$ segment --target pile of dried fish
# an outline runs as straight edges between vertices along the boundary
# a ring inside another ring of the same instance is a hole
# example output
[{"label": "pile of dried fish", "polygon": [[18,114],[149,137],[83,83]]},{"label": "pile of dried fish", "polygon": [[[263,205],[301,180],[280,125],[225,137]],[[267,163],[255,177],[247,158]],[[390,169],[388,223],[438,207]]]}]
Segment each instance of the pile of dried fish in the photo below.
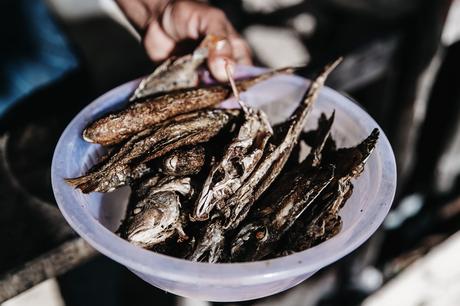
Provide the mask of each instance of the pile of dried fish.
[{"label": "pile of dried fish", "polygon": [[[123,238],[136,245],[158,252],[195,261],[218,262],[250,261],[280,256],[304,250],[332,237],[340,231],[342,222],[338,213],[353,191],[352,179],[358,177],[376,144],[379,133],[376,129],[356,147],[337,149],[331,134],[334,112],[328,117],[324,114],[319,118],[317,130],[302,132],[308,114],[327,76],[341,60],[336,61],[327,66],[311,84],[297,108],[286,122],[273,129],[264,112],[246,105],[239,97],[239,92],[278,73],[291,73],[295,69],[287,68],[268,72],[258,76],[234,82],[229,74],[230,84],[199,86],[197,69],[205,59],[212,44],[208,38],[207,44],[203,44],[191,55],[168,61],[142,82],[125,108],[107,115],[90,124],[83,132],[83,138],[87,141],[109,146],[109,153],[83,175],[66,181],[84,192],[108,192],[125,185],[131,186],[132,191],[125,218],[117,232]],[[233,94],[241,105],[239,109],[218,109],[216,105]],[[301,140],[312,148],[309,154],[302,162],[297,158]]]}]

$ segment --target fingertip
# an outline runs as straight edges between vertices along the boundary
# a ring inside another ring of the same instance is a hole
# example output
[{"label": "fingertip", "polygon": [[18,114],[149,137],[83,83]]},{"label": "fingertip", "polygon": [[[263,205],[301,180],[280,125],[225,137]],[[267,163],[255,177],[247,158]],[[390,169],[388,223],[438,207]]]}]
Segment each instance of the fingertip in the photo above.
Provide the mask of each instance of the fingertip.
[{"label": "fingertip", "polygon": [[226,65],[228,65],[233,73],[235,63],[230,42],[226,38],[217,40],[210,44],[209,54],[208,61],[208,65],[212,75],[220,82],[224,82],[228,80],[226,72]]},{"label": "fingertip", "polygon": [[210,70],[212,75],[214,76],[214,78],[220,82],[224,82],[228,81],[227,72],[227,66],[231,73],[233,74],[235,69],[235,64],[234,60],[227,57],[223,57],[219,56],[214,58],[209,59],[208,64]]}]

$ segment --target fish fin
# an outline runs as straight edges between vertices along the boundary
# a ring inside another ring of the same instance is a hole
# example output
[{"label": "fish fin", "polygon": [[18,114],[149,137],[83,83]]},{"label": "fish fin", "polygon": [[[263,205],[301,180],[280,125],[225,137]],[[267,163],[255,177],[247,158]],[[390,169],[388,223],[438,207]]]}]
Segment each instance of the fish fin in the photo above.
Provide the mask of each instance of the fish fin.
[{"label": "fish fin", "polygon": [[358,144],[356,148],[362,152],[363,156],[363,157],[367,159],[367,157],[371,154],[374,149],[379,138],[380,133],[379,129],[375,128],[374,128],[368,137],[365,139],[359,144]]}]

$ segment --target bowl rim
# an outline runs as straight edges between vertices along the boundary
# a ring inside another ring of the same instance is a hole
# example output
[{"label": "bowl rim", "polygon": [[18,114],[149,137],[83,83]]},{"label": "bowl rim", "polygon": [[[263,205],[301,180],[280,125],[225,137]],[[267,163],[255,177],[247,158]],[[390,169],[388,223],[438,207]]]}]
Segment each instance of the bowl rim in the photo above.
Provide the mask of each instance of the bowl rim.
[{"label": "bowl rim", "polygon": [[[220,263],[214,264],[189,261],[149,251],[133,245],[119,237],[99,223],[89,212],[80,205],[75,205],[75,199],[72,192],[62,192],[70,187],[64,181],[58,170],[59,166],[65,159],[63,155],[68,147],[66,142],[67,136],[73,129],[88,114],[105,109],[105,105],[107,101],[121,100],[120,96],[126,96],[126,92],[132,92],[141,79],[136,79],[121,85],[107,92],[88,105],[76,115],[63,132],[56,146],[52,162],[52,186],[58,206],[68,223],[80,236],[101,253],[124,265],[130,269],[137,271],[143,274],[174,281],[194,283],[200,278],[200,284],[212,286],[223,286],[237,283],[241,285],[262,284],[314,272],[328,265],[353,251],[367,240],[377,229],[382,223],[390,208],[394,197],[396,186],[396,164],[392,148],[384,132],[374,119],[350,98],[328,87],[321,89],[322,93],[346,104],[350,111],[360,116],[366,121],[380,130],[380,136],[378,144],[373,155],[378,155],[381,166],[387,169],[381,173],[382,177],[376,197],[385,199],[380,203],[375,204],[383,206],[372,215],[359,218],[352,226],[365,225],[366,230],[351,237],[351,231],[341,232],[334,237],[316,246],[303,251],[286,256],[262,261],[238,263]],[[343,248],[337,249],[338,240]]]}]

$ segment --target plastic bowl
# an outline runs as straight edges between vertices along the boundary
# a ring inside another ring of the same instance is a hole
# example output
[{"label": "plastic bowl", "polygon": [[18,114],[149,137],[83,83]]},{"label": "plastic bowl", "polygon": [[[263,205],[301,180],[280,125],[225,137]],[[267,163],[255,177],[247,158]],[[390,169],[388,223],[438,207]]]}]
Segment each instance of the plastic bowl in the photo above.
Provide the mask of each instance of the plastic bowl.
[{"label": "plastic bowl", "polygon": [[[284,257],[263,261],[243,263],[215,264],[192,262],[159,254],[136,247],[114,234],[125,212],[130,188],[124,188],[108,194],[94,193],[86,195],[66,184],[63,178],[79,176],[95,162],[102,147],[82,141],[81,132],[87,124],[101,115],[123,104],[140,80],[135,80],[113,89],[89,105],[76,116],[64,131],[55,150],[52,166],[52,183],[56,200],[63,215],[76,232],[100,252],[125,266],[148,283],[172,293],[201,300],[222,301],[238,301],[258,298],[274,294],[292,287],[306,279],[322,268],[336,261],[351,252],[367,240],[383,221],[392,203],[396,182],[396,172],[394,156],[390,145],[382,130],[379,141],[362,174],[354,183],[354,193],[340,213],[343,220],[343,227],[340,233],[331,239],[305,251]],[[316,126],[316,120],[321,112],[329,114],[335,109],[336,115],[332,133],[340,146],[350,146],[356,144],[366,137],[377,124],[365,111],[344,95],[326,87],[321,90],[319,97],[308,119],[306,129]],[[241,97],[250,104],[263,108],[274,122],[284,120],[296,106],[308,84],[307,80],[294,76],[277,76],[254,87]],[[255,68],[245,68],[243,74],[261,72]]]}]

